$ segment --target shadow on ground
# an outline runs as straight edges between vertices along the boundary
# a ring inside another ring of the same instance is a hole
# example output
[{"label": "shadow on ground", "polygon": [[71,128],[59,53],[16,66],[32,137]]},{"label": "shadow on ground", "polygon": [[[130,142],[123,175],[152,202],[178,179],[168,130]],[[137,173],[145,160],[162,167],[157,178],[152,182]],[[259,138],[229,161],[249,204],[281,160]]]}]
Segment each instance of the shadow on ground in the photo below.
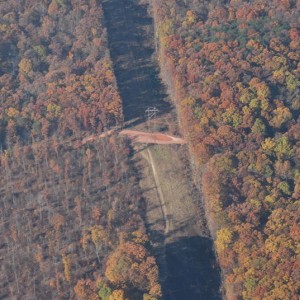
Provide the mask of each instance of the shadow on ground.
[{"label": "shadow on ground", "polygon": [[159,110],[161,115],[170,111],[170,103],[166,101],[167,97],[166,90],[159,76],[159,69],[155,57],[153,22],[147,11],[147,5],[139,5],[135,0],[111,0],[109,1],[103,1],[103,8],[106,26],[108,33],[108,39],[111,58],[113,62],[116,77],[123,104],[125,120],[133,125],[145,121],[145,110],[149,107],[156,106]]},{"label": "shadow on ground", "polygon": [[189,238],[182,238],[175,242],[167,245],[165,250],[166,258],[167,275],[163,283],[164,300],[208,300],[217,300],[222,299],[219,289],[221,284],[220,271],[216,263],[216,259],[214,255],[212,242],[210,239],[203,237],[191,237]]}]

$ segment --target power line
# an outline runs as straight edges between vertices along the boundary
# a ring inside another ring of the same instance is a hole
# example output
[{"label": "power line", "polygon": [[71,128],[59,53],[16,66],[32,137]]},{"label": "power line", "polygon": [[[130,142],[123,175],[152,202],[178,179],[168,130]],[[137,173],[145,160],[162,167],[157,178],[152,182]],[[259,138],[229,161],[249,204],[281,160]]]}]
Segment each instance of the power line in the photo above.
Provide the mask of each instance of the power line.
[{"label": "power line", "polygon": [[145,111],[146,116],[147,114],[147,122],[149,126],[150,121],[153,120],[154,120],[154,122],[153,127],[155,131],[156,127],[156,119],[157,115],[159,112],[159,110],[155,107],[148,107]]}]

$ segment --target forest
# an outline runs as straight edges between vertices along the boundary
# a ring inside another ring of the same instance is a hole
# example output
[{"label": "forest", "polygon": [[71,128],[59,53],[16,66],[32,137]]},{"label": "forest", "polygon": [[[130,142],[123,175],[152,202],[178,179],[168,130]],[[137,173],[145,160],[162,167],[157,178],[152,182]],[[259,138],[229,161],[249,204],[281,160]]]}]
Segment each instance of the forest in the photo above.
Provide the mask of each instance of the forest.
[{"label": "forest", "polygon": [[[145,201],[139,182],[140,176],[132,144],[126,139],[113,134],[100,140],[81,143],[90,137],[124,125],[124,109],[114,71],[102,6],[105,0],[7,0],[0,3],[0,299],[158,300],[163,298],[158,265],[154,256],[153,245],[147,234],[145,219]],[[300,200],[300,0],[141,0],[150,4],[154,20],[161,76],[176,107],[181,131],[188,143],[195,179],[204,197],[207,220],[222,273],[224,297],[229,300],[298,300],[300,293],[300,228],[299,224]],[[158,94],[153,91],[145,99]]]},{"label": "forest", "polygon": [[100,5],[96,0],[88,1],[79,0],[75,1],[59,0],[47,1],[19,1],[11,0],[0,3],[0,89],[1,107],[0,116],[1,136],[0,141],[3,148],[7,148],[17,140],[27,143],[56,135],[63,138],[72,135],[80,136],[84,132],[100,132],[112,126],[120,125],[123,120],[121,100],[117,89],[107,46],[106,30],[103,24],[103,13]]},{"label": "forest", "polygon": [[105,300],[124,299],[129,295],[133,299],[154,299],[161,294],[158,279],[158,270],[154,257],[150,255],[151,246],[148,239],[141,214],[143,203],[130,153],[130,148],[127,142],[114,136],[107,139],[100,140],[80,148],[73,147],[73,143],[63,144],[54,138],[24,146],[16,145],[1,155],[1,172],[0,181],[1,191],[0,204],[1,222],[0,233],[1,237],[0,252],[1,271],[0,276],[0,299],[77,299],[87,300],[101,299]]},{"label": "forest", "polygon": [[252,300],[298,299],[300,291],[299,270],[300,229],[299,225],[300,201],[300,117],[300,29],[299,24],[300,2],[291,0],[218,1],[192,0],[152,0],[160,51],[160,63],[164,78],[175,100],[182,128],[188,140],[195,168],[202,186],[209,225],[215,241],[215,247],[224,278],[225,298]]},{"label": "forest", "polygon": [[95,0],[48,0],[38,1],[28,0],[20,1],[10,0],[0,2],[0,102],[0,147],[0,299],[44,299],[117,300],[134,299],[155,300],[161,297],[158,268],[144,224],[144,202],[138,182],[139,173],[135,166],[132,147],[129,141],[114,134],[109,137],[83,144],[82,140],[92,134],[97,134],[123,124],[123,110],[108,48],[106,31],[101,3]]}]

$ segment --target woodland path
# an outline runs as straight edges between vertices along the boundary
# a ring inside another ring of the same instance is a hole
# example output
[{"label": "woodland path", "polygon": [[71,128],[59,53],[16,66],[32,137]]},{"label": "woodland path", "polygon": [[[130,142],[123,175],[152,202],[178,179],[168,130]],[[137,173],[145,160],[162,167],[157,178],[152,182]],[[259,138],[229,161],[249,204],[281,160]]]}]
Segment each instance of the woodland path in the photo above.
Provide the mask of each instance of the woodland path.
[{"label": "woodland path", "polygon": [[166,134],[154,133],[146,134],[140,131],[147,131],[145,111],[148,107],[155,107],[159,109],[159,118],[165,120],[172,110],[165,88],[159,76],[159,67],[155,55],[153,20],[149,14],[147,0],[102,0],[109,42],[109,48],[120,93],[123,103],[124,116],[127,128],[122,132],[134,141],[143,143],[160,144],[165,145],[134,146],[135,152],[133,157],[141,176],[140,183],[146,203],[145,217],[149,233],[160,269],[162,287],[165,300],[181,300],[222,299],[219,292],[220,282],[220,276],[213,250],[213,244],[207,229],[201,197],[198,190],[193,186],[192,176],[186,159],[187,153],[184,140]]}]

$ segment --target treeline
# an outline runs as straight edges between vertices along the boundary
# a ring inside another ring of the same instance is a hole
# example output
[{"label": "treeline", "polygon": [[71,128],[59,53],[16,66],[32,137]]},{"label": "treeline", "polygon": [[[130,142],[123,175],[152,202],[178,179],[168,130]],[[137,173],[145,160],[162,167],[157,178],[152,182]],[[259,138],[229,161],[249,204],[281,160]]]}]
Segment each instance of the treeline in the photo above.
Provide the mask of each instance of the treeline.
[{"label": "treeline", "polygon": [[0,141],[3,148],[7,148],[17,140],[28,141],[37,140],[56,134],[62,137],[73,135],[79,135],[83,131],[91,132],[104,130],[109,127],[122,123],[123,117],[121,102],[117,89],[107,46],[107,40],[106,31],[103,25],[103,13],[101,7],[96,0],[88,1],[51,0],[39,1],[28,0],[20,1],[0,1],[0,95],[1,101],[0,120],[1,132]]},{"label": "treeline", "polygon": [[196,167],[202,174],[202,185],[211,230],[215,239],[215,246],[225,278],[224,285],[228,299],[299,299],[299,243],[300,151],[300,121],[299,117],[300,105],[300,30],[299,26],[300,2],[291,0],[219,1],[189,0],[184,1],[170,0],[166,1],[152,0],[160,48],[160,56],[164,79],[169,85],[177,104],[183,129],[189,141]]}]

